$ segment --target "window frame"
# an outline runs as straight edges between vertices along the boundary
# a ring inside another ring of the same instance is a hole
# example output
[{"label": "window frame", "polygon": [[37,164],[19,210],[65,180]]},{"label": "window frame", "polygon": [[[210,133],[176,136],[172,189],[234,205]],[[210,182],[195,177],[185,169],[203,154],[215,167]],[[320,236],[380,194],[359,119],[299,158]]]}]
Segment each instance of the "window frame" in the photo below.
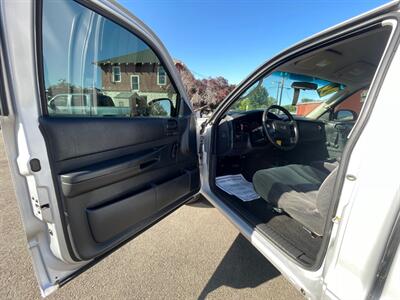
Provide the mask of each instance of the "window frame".
[{"label": "window frame", "polygon": [[[130,78],[130,83],[131,91],[133,91],[138,92],[140,89],[140,76],[136,74],[135,75],[131,75]],[[137,89],[133,89],[132,77],[133,78],[137,78],[137,84],[138,88]]]},{"label": "window frame", "polygon": [[[164,67],[165,66],[159,65],[157,68],[157,85],[161,86],[165,86],[167,83],[167,73]],[[163,73],[164,79],[164,83],[161,83],[160,80],[160,72],[161,74],[160,70],[162,69],[164,74]]]},{"label": "window frame", "polygon": [[[112,82],[115,83],[121,82],[121,67],[118,65],[113,65],[112,68]],[[115,69],[118,69],[119,80],[115,80],[115,74],[116,76]]]}]

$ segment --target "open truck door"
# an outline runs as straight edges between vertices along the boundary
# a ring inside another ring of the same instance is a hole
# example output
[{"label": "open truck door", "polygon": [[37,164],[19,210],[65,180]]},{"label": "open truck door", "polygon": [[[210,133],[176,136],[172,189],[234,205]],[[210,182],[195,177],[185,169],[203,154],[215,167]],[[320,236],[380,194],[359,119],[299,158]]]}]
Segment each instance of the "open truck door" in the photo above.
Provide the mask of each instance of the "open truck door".
[{"label": "open truck door", "polygon": [[1,23],[1,127],[30,252],[42,295],[47,295],[91,266],[177,208],[199,191],[200,184],[197,155],[195,122],[182,85],[172,60],[159,40],[146,25],[117,4],[104,1],[44,1],[8,1],[0,3]]}]

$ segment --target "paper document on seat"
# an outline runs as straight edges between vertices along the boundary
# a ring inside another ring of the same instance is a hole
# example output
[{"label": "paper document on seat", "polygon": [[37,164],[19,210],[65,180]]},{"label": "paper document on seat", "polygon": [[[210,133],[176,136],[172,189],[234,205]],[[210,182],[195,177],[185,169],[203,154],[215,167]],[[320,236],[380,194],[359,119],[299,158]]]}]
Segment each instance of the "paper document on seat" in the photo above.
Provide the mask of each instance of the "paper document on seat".
[{"label": "paper document on seat", "polygon": [[236,175],[228,175],[216,177],[216,185],[221,189],[227,193],[233,195],[237,197],[243,201],[251,201],[259,198],[259,195],[255,191],[252,183],[247,181],[241,173]]}]

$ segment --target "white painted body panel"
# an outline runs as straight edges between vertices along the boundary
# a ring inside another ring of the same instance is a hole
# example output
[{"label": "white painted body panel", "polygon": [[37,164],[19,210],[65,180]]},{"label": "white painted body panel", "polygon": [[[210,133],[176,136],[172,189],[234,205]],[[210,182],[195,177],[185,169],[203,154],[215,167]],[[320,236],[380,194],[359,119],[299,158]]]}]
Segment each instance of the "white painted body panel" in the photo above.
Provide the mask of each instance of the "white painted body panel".
[{"label": "white painted body panel", "polygon": [[340,299],[362,299],[366,297],[375,278],[376,271],[390,231],[400,205],[398,171],[400,167],[400,159],[399,154],[400,142],[394,135],[398,127],[398,108],[400,104],[395,96],[398,92],[400,73],[400,52],[397,49],[380,91],[371,115],[351,155],[347,173],[356,177],[355,181],[345,180],[337,212],[341,219],[338,225],[333,226],[336,233],[336,240],[331,240],[330,253],[326,260],[326,268],[324,272],[324,280],[330,292]]}]

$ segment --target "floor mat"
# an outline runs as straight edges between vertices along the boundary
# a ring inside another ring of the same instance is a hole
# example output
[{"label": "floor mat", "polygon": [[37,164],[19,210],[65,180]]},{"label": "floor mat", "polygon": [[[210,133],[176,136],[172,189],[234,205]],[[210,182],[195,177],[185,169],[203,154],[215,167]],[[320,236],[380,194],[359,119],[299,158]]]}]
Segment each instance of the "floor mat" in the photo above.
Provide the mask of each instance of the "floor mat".
[{"label": "floor mat", "polygon": [[290,244],[292,249],[289,249],[289,252],[297,257],[304,255],[307,257],[303,260],[311,263],[315,260],[321,245],[322,238],[314,238],[305,230],[301,224],[284,213],[280,214],[276,213],[268,203],[264,199],[259,199],[249,202],[238,201],[235,197],[228,195],[224,200],[227,204],[235,209],[260,231],[269,236],[272,230],[275,236],[279,236],[280,240],[284,240],[286,244]]}]

